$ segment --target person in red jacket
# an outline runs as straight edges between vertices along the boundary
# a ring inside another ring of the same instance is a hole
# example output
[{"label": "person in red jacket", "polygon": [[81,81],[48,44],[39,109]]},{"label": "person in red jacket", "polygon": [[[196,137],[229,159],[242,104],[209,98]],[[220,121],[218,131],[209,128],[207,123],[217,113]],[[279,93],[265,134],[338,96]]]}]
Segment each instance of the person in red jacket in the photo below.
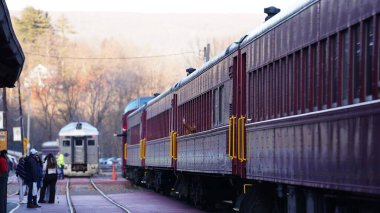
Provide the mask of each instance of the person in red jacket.
[{"label": "person in red jacket", "polygon": [[7,204],[7,191],[8,173],[8,169],[7,156],[7,152],[6,150],[2,150],[0,153],[0,213],[4,213],[6,212]]}]

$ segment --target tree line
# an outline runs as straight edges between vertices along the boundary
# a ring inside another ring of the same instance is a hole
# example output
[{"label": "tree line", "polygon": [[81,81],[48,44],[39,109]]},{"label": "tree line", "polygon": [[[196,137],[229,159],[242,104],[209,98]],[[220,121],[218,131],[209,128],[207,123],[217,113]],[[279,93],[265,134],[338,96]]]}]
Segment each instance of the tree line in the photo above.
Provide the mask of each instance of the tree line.
[{"label": "tree line", "polygon": [[[120,140],[112,135],[116,132],[121,132],[121,117],[124,109],[129,101],[140,96],[145,96],[161,92],[186,75],[184,70],[178,70],[179,59],[185,64],[190,64],[196,68],[202,65],[202,57],[196,54],[177,57],[165,60],[153,57],[148,57],[143,60],[129,60],[139,56],[149,55],[143,48],[119,41],[113,38],[104,38],[100,45],[92,45],[72,39],[71,35],[77,33],[64,15],[53,21],[47,12],[30,7],[26,7],[18,17],[12,17],[12,21],[15,32],[26,56],[24,67],[20,77],[22,96],[22,106],[24,113],[24,133],[26,137],[26,124],[28,112],[30,106],[30,141],[33,147],[40,149],[43,142],[57,139],[59,129],[70,122],[85,121],[97,127],[100,133],[100,148],[102,156],[110,156],[121,155]],[[229,44],[232,39],[212,40],[212,55],[216,54]],[[199,39],[190,46],[196,46],[191,48],[195,49],[201,45]],[[17,114],[17,103],[11,105],[13,113]],[[36,67],[42,67],[47,68],[42,72]],[[10,96],[17,96],[17,92],[12,92]]]}]

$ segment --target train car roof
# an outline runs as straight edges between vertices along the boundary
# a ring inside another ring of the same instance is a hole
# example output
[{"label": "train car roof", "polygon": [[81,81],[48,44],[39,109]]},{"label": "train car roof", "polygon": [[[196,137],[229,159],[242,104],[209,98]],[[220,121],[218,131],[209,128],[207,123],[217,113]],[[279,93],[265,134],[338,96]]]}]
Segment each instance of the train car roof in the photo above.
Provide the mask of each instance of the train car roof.
[{"label": "train car roof", "polygon": [[[99,133],[97,129],[93,126],[85,122],[71,122],[62,128],[59,132],[59,136],[84,136],[95,135],[99,135]],[[79,123],[81,124],[81,129],[77,128]]]},{"label": "train car roof", "polygon": [[58,147],[59,146],[59,142],[57,141],[46,141],[48,142],[43,142],[42,145],[43,148],[48,147]]},{"label": "train car roof", "polygon": [[304,0],[298,4],[294,7],[288,8],[290,9],[283,10],[265,22],[260,26],[249,32],[247,36],[242,42],[241,46],[244,47],[251,43],[265,34],[269,31],[276,27],[280,25],[284,22],[301,12],[312,5],[316,2],[320,1],[318,0]]}]

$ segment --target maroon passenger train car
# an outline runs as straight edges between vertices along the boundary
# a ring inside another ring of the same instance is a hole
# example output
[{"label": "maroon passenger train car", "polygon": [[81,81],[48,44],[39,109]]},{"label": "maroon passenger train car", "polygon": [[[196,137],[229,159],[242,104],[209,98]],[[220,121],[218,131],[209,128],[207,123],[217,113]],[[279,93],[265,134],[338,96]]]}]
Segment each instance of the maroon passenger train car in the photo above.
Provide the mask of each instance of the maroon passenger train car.
[{"label": "maroon passenger train car", "polygon": [[281,12],[231,45],[223,52],[166,91],[126,117],[125,146],[126,174],[130,180],[167,193],[171,192],[198,205],[209,205],[219,201],[233,201],[234,209],[243,212],[374,212],[379,210],[380,186],[380,154],[380,102],[379,98],[380,84],[380,0],[305,0],[295,8]]}]

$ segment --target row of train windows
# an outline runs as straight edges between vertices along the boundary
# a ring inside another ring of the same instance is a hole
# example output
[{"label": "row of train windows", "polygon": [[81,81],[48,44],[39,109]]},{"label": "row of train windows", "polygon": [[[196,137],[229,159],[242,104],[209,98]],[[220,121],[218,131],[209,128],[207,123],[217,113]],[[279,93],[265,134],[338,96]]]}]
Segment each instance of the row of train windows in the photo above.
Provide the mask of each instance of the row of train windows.
[{"label": "row of train windows", "polygon": [[[66,147],[70,147],[71,145],[71,141],[67,140],[63,140],[63,146]],[[76,140],[74,141],[75,146],[83,146],[83,140]],[[95,146],[95,141],[93,140],[88,140],[87,143],[88,146]]]},{"label": "row of train windows", "polygon": [[376,16],[377,20],[373,17],[309,46],[249,73],[248,80],[248,116],[254,121],[258,121],[330,108],[352,104],[377,99],[380,89],[380,75],[379,71],[380,51],[379,45],[380,41],[380,16]]}]

